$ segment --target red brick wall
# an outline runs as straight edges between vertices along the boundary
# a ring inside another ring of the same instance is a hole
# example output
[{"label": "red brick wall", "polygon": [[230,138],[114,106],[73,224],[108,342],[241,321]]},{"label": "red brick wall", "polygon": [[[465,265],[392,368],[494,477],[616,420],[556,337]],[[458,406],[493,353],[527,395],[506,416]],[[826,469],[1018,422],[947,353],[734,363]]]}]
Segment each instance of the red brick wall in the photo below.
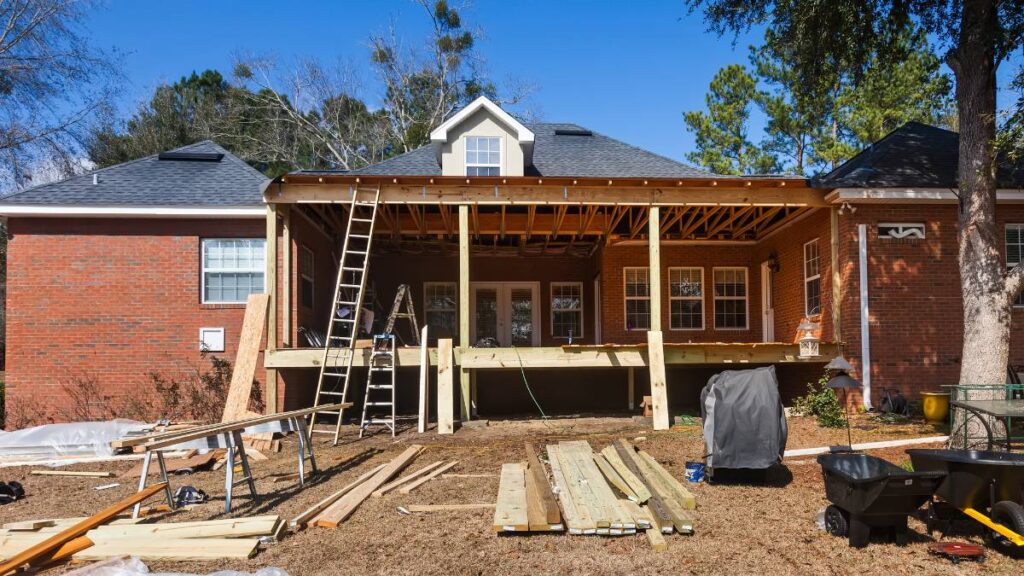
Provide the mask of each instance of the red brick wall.
[{"label": "red brick wall", "polygon": [[[871,373],[874,405],[879,405],[882,388],[898,388],[909,394],[938,389],[941,384],[956,384],[959,378],[963,323],[957,251],[957,206],[950,205],[860,205],[855,212],[840,216],[840,256],[844,289],[842,309],[842,327],[848,357],[859,372],[861,351],[860,321],[858,224],[866,224],[869,286]],[[879,240],[877,226],[879,222],[926,223],[926,238],[922,240]],[[1024,317],[1024,309],[1014,309],[1010,361],[1024,364],[1024,338],[1020,338]],[[1002,204],[998,208],[999,238],[1002,243],[1005,223],[1024,223],[1024,206]]]},{"label": "red brick wall", "polygon": [[155,371],[167,376],[182,376],[200,367],[199,328],[224,326],[226,349],[222,356],[233,361],[245,305],[201,305],[200,284],[200,238],[205,237],[264,237],[266,224],[261,220],[13,219],[9,220],[7,355],[7,414],[43,410],[51,420],[66,420],[68,399],[60,383],[72,378],[96,377],[103,395],[111,397],[104,407],[116,412],[128,398],[145,398],[153,393],[147,374]]}]

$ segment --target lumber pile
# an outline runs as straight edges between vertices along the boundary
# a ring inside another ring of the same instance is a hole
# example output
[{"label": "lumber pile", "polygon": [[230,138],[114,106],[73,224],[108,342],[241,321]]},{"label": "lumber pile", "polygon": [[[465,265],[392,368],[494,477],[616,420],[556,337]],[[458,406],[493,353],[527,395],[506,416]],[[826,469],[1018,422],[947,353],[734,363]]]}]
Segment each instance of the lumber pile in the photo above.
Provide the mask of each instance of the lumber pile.
[{"label": "lumber pile", "polygon": [[534,447],[526,444],[526,463],[505,463],[501,470],[493,527],[496,532],[536,532],[568,529],[571,534],[620,536],[645,530],[654,550],[666,548],[665,534],[693,532],[693,520],[689,513],[696,505],[694,496],[647,452],[637,450],[625,440],[620,440],[596,453],[586,441],[566,441],[546,446],[548,472]]}]

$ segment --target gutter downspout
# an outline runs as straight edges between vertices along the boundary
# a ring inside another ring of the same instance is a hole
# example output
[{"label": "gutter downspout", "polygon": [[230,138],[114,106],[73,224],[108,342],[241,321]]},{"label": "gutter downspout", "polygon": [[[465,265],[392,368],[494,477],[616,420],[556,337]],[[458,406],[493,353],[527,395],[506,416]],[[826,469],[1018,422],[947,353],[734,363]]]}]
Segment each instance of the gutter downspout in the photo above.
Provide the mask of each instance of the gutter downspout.
[{"label": "gutter downspout", "polygon": [[859,257],[859,282],[861,357],[861,372],[863,405],[866,410],[871,410],[871,370],[869,316],[868,283],[867,250],[867,224],[858,224]]}]

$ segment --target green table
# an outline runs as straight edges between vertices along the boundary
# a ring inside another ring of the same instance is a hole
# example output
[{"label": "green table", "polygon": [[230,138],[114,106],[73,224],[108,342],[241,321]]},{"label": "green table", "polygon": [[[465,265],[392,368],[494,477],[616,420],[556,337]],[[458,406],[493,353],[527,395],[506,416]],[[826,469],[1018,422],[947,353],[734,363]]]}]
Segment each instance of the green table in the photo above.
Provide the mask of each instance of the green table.
[{"label": "green table", "polygon": [[995,418],[1003,421],[1006,431],[1006,451],[1012,451],[1013,447],[1011,428],[1013,419],[1024,419],[1024,399],[979,399],[977,400],[956,400],[951,402],[951,406],[962,409],[977,416],[979,421],[983,424],[988,438],[988,450],[993,448],[993,436],[989,418]]}]

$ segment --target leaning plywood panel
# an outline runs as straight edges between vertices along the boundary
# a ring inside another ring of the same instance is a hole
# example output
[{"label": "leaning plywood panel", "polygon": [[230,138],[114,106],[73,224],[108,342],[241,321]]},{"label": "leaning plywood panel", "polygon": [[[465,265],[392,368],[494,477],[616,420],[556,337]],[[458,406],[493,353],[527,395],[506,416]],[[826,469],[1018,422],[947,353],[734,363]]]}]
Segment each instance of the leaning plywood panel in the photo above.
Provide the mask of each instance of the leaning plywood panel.
[{"label": "leaning plywood panel", "polygon": [[226,402],[222,418],[222,423],[247,418],[248,407],[266,321],[269,298],[269,294],[253,294],[249,296],[243,321],[240,340]]},{"label": "leaning plywood panel", "polygon": [[525,472],[522,465],[518,463],[507,463],[502,466],[494,520],[494,531],[499,532],[508,532],[529,531],[529,524],[526,497]]}]

